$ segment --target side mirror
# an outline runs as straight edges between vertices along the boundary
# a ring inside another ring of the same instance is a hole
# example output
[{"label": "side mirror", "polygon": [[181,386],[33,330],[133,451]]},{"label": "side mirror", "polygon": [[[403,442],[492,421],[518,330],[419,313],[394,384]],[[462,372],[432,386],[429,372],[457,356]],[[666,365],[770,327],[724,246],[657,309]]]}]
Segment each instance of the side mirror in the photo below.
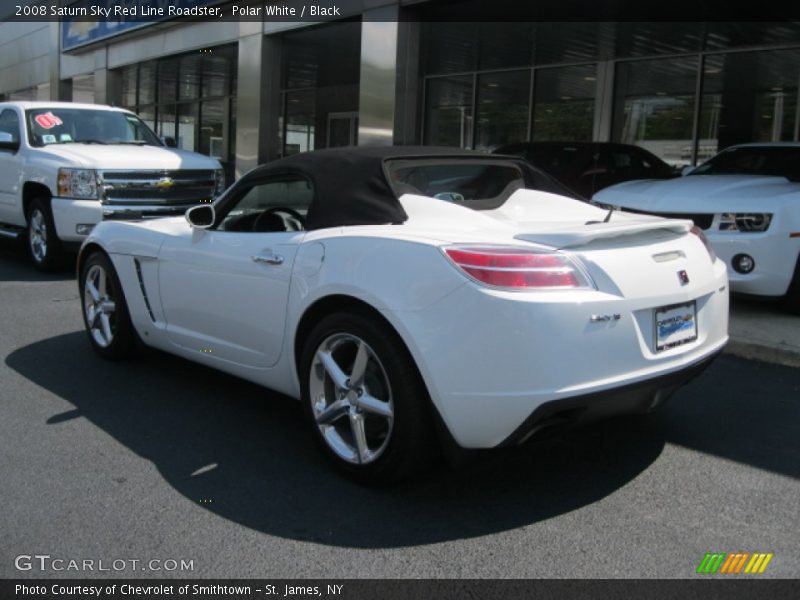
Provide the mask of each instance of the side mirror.
[{"label": "side mirror", "polygon": [[187,221],[193,228],[206,229],[212,226],[216,219],[215,210],[212,204],[201,204],[190,208],[185,212],[185,217]]},{"label": "side mirror", "polygon": [[20,144],[19,140],[15,140],[13,136],[9,133],[5,132],[0,132],[0,149],[9,150],[16,152],[19,148]]},{"label": "side mirror", "polygon": [[690,165],[686,165],[680,169],[680,174],[681,176],[685,176],[689,174],[693,171],[695,167]]},{"label": "side mirror", "polygon": [[161,136],[161,139],[164,144],[168,147],[172,148],[176,148],[177,144],[175,138],[171,136]]}]

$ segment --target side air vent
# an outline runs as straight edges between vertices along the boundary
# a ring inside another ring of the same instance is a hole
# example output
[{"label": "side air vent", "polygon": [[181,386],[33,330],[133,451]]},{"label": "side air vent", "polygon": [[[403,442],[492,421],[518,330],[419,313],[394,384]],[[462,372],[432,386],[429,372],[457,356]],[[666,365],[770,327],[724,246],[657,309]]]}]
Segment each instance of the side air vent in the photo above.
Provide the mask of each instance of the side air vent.
[{"label": "side air vent", "polygon": [[145,286],[141,269],[141,265],[139,259],[134,259],[135,268],[142,295],[151,321],[155,322],[154,315],[148,298]]}]

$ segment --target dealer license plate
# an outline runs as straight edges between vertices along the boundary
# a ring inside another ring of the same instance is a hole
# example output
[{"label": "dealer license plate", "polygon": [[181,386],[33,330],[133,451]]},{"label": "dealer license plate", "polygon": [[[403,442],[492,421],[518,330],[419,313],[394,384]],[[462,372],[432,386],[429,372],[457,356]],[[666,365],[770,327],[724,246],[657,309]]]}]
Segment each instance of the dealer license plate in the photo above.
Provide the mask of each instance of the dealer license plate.
[{"label": "dealer license plate", "polygon": [[655,351],[661,351],[694,341],[698,338],[697,329],[696,303],[693,301],[688,303],[668,306],[655,309]]}]

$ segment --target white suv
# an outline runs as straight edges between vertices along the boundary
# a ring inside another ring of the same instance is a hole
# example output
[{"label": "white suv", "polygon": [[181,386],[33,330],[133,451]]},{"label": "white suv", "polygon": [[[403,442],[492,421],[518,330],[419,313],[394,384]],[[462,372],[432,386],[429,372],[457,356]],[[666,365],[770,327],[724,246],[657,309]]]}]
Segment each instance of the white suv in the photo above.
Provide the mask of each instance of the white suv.
[{"label": "white suv", "polygon": [[225,187],[224,174],[219,161],[200,154],[169,147],[142,121],[130,111],[102,105],[55,102],[0,102],[0,236],[15,238],[27,235],[30,258],[39,269],[46,270],[58,264],[64,251],[79,245],[98,222],[108,219],[134,219],[182,214],[188,206],[213,200]]}]

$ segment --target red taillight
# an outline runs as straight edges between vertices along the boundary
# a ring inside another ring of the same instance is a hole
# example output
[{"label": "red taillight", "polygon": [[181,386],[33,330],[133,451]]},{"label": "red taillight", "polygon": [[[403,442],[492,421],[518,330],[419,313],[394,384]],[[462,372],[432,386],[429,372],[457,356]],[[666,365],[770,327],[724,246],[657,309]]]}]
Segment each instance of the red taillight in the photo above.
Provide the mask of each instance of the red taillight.
[{"label": "red taillight", "polygon": [[482,283],[501,288],[541,288],[570,289],[591,287],[586,278],[569,258],[563,255],[537,252],[523,248],[481,247],[464,246],[444,248],[447,255],[463,272]]},{"label": "red taillight", "polygon": [[711,259],[712,263],[716,260],[716,254],[713,248],[704,233],[699,227],[695,225],[690,229],[691,233],[697,236],[703,244],[708,252]]}]

